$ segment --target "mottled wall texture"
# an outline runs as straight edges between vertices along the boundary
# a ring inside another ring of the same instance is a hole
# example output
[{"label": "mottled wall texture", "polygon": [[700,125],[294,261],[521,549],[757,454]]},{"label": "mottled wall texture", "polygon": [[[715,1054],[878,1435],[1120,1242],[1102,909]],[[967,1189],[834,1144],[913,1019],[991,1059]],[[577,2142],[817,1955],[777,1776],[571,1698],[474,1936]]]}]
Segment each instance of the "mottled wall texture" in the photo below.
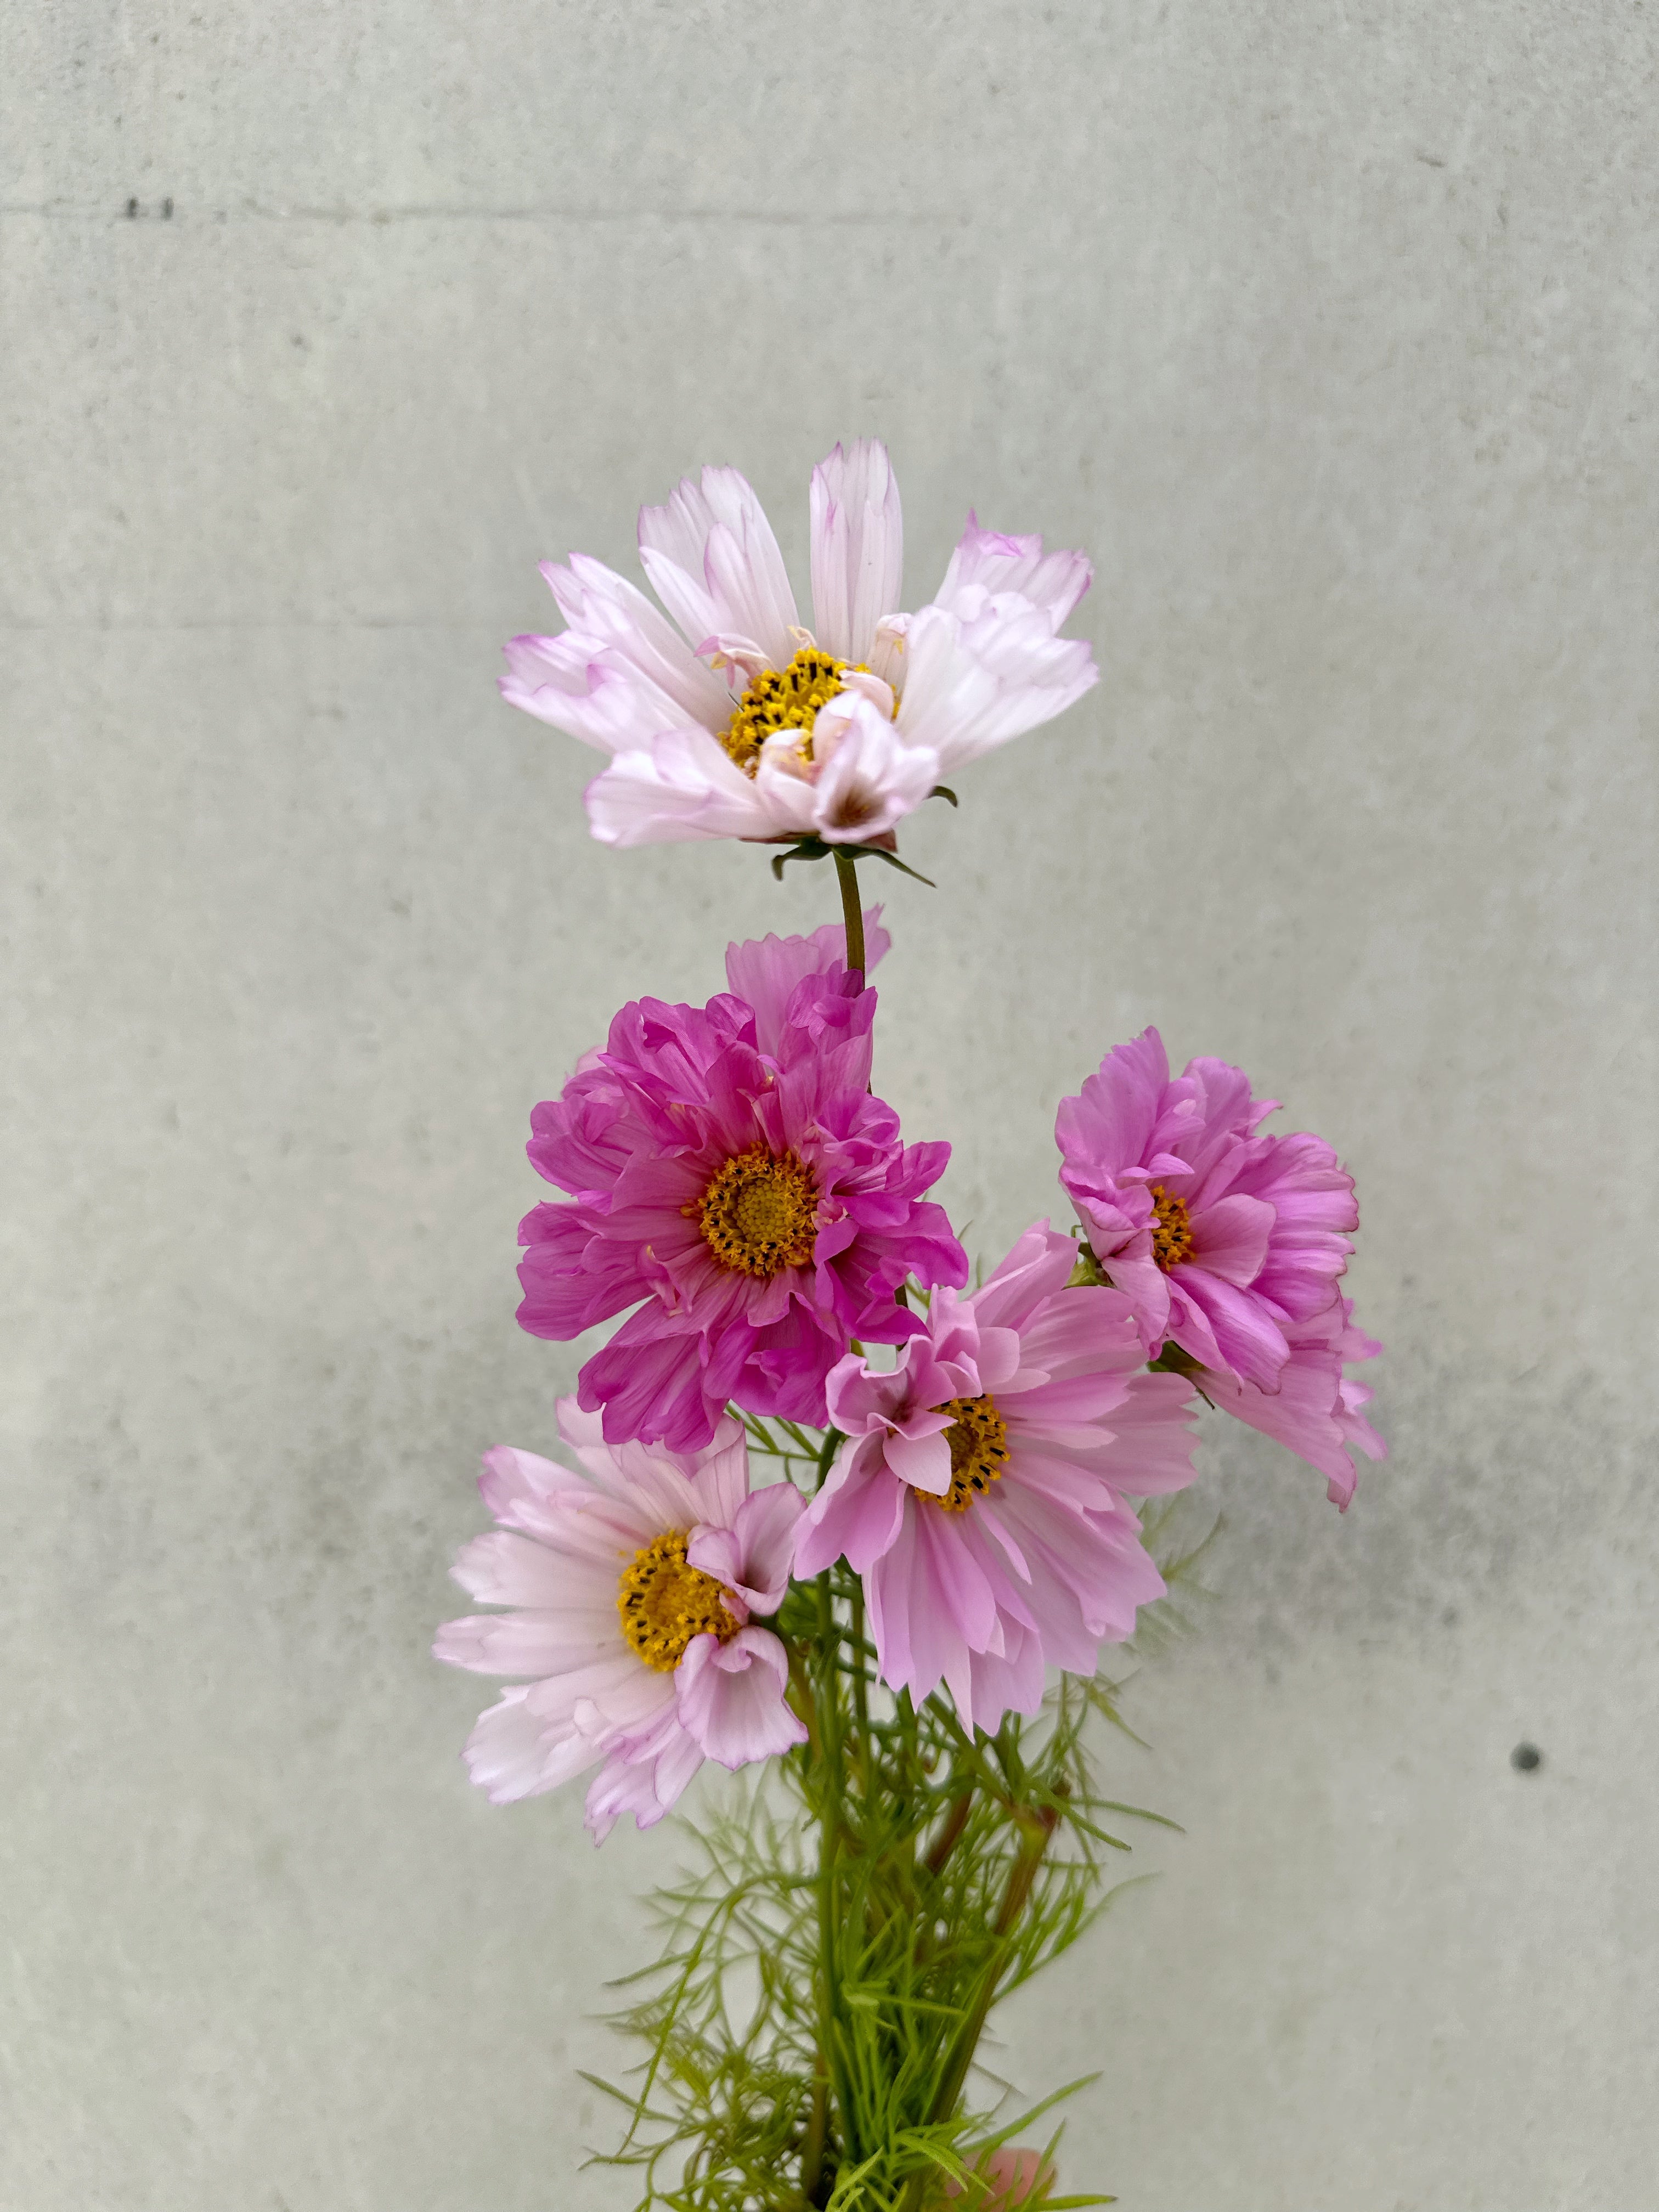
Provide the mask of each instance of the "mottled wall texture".
[{"label": "mottled wall texture", "polygon": [[881,1085],[915,1134],[956,1147],[944,1195],[990,1253],[1057,1197],[1054,1103],[1111,1044],[1156,1020],[1178,1056],[1236,1060],[1358,1177],[1365,1210],[1354,1273],[1394,1446],[1341,1520],[1316,1477],[1238,1428],[1205,1445],[1204,1498],[1224,1511],[1213,1595],[1179,1647],[1146,1664],[1116,1792],[1174,1816],[1092,1936],[1003,2021],[1001,2064],[1028,2091],[1091,2070],[1067,2169],[1135,2212],[1642,2212],[1659,2202],[1659,1540],[1655,1538],[1656,10],[1642,0],[3,0],[0,313],[3,314],[4,1539],[0,1542],[0,2201],[10,2212],[611,2212],[627,2178],[574,2169],[611,2138],[576,2069],[619,2062],[595,2023],[604,1980],[645,1955],[638,1900],[672,1840],[620,1834],[596,1854],[574,1796],[492,1809],[458,1759],[485,1686],[434,1666],[477,1454],[547,1437],[579,1352],[515,1328],[514,1233],[533,1101],[555,1090],[623,997],[704,997],[727,936],[813,925],[832,884],[726,846],[618,855],[589,841],[579,801],[592,757],[496,701],[499,644],[550,624],[537,559],[580,547],[629,565],[635,507],[705,459],[744,468],[804,580],[806,477],[838,436],[890,445],[917,598],[937,576],[964,512],[1091,550],[1101,683],[1063,721],[968,772],[907,836],[937,890],[890,878]]}]

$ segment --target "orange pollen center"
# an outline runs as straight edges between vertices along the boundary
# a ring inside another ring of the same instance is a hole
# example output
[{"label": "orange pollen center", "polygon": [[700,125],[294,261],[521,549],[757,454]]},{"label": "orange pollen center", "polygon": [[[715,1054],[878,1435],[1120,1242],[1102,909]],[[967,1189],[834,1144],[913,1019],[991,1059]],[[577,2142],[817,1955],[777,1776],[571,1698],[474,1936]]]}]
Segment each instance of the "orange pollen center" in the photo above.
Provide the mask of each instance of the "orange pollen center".
[{"label": "orange pollen center", "polygon": [[1182,1199],[1167,1192],[1163,1185],[1156,1182],[1149,1188],[1156,1212],[1152,1232],[1152,1255],[1158,1267],[1167,1273],[1188,1259],[1193,1250],[1193,1240],[1187,1208]]},{"label": "orange pollen center", "polygon": [[811,1263],[817,1237],[817,1187],[811,1170],[790,1150],[778,1156],[760,1141],[727,1161],[710,1181],[699,1200],[682,1209],[688,1217],[696,1218],[706,1243],[720,1265],[759,1279],[769,1279],[787,1267]]},{"label": "orange pollen center", "polygon": [[645,1665],[655,1671],[672,1672],[691,1641],[698,1635],[712,1632],[723,1645],[738,1633],[740,1624],[724,1603],[722,1586],[715,1578],[687,1564],[688,1537],[684,1533],[671,1530],[639,1550],[618,1581],[617,1607],[625,1639]]},{"label": "orange pollen center", "polygon": [[951,1456],[951,1487],[944,1495],[920,1492],[945,1511],[964,1512],[1001,1477],[1009,1457],[1006,1425],[989,1394],[975,1397],[954,1399],[933,1410],[952,1416],[952,1425],[945,1433]]}]

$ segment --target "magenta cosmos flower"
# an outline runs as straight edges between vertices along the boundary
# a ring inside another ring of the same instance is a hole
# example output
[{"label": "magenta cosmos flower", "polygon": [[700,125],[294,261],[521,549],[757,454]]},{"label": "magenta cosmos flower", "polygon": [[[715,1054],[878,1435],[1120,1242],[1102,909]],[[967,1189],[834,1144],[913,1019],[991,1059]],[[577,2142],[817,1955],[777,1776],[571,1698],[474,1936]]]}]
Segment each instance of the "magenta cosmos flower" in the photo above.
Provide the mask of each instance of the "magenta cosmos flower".
[{"label": "magenta cosmos flower", "polygon": [[1062,1101],[1056,1124],[1063,1186],[1072,1197],[1098,1264],[1131,1302],[1149,1353],[1170,1340],[1201,1364],[1271,1392],[1291,1353],[1287,1325],[1310,1320],[1333,1303],[1358,1219],[1352,1181],[1329,1146],[1314,1135],[1257,1136],[1256,1128],[1279,1102],[1254,1100],[1243,1073],[1216,1059],[1196,1059],[1173,1081],[1159,1033],[1153,1029],[1112,1050],[1076,1097]]},{"label": "magenta cosmos flower", "polygon": [[785,1751],[806,1735],[785,1699],[787,1656],[779,1638],[750,1619],[775,1612],[787,1587],[793,1529],[804,1500],[787,1482],[750,1492],[745,1441],[736,1420],[726,1419],[708,1449],[690,1456],[603,1442],[599,1421],[567,1398],[557,1407],[560,1432],[586,1473],[505,1446],[486,1454],[479,1488],[499,1527],[463,1547],[453,1572],[470,1596],[510,1610],[447,1623],[433,1647],[438,1658],[480,1674],[533,1678],[508,1688],[474,1727],[465,1753],[472,1779],[499,1803],[543,1793],[599,1764],[587,1797],[587,1823],[600,1842],[623,1813],[648,1827],[673,1806],[706,1757],[732,1769]]},{"label": "magenta cosmos flower", "polygon": [[890,1374],[849,1355],[829,1378],[830,1417],[848,1438],[796,1533],[795,1574],[810,1577],[842,1555],[862,1577],[883,1679],[920,1700],[945,1680],[965,1723],[992,1732],[1007,1710],[1035,1714],[1042,1701],[1045,1664],[1092,1674],[1101,1644],[1130,1635],[1137,1607],[1164,1592],[1126,1497],[1174,1491],[1193,1480],[1192,1389],[1182,1376],[1148,1373],[1129,1300],[1110,1289],[1066,1287],[1078,1247],[1044,1222],[1030,1228],[981,1290],[967,1297],[936,1291],[924,1332],[910,1338]]},{"label": "magenta cosmos flower", "polygon": [[642,1000],[617,1013],[604,1050],[588,1056],[558,1100],[535,1108],[528,1155],[538,1171],[571,1198],[536,1206],[521,1224],[521,1325],[533,1334],[563,1340],[630,1306],[639,1309],[580,1371],[578,1394],[585,1409],[602,1408],[607,1438],[659,1440],[680,1451],[706,1444],[729,1401],[750,1412],[823,1424],[825,1377],[853,1339],[892,1343],[923,1325],[895,1295],[909,1276],[927,1285],[965,1281],[968,1263],[941,1208],[923,1200],[948,1163],[947,1144],[902,1145],[893,1109],[868,1092],[875,995],[845,969],[840,924],[809,936],[732,945],[726,955],[730,990],[700,1009]]},{"label": "magenta cosmos flower", "polygon": [[1362,1413],[1374,1394],[1369,1387],[1345,1373],[1345,1364],[1375,1358],[1382,1346],[1353,1325],[1352,1301],[1338,1297],[1310,1320],[1281,1324],[1291,1350],[1273,1392],[1264,1391],[1227,1373],[1196,1366],[1192,1378],[1211,1402],[1283,1444],[1328,1477],[1328,1498],[1345,1511],[1356,1489],[1355,1449],[1375,1462],[1387,1458],[1387,1445]]},{"label": "magenta cosmos flower", "polygon": [[1097,678],[1087,642],[1058,635],[1091,579],[1090,562],[1079,552],[1043,552],[1042,538],[984,532],[971,515],[933,601],[915,613],[902,614],[902,523],[897,488],[883,445],[861,440],[835,449],[812,475],[811,491],[811,629],[803,628],[777,542],[753,489],[735,469],[708,467],[638,520],[641,562],[672,621],[624,578],[584,555],[543,568],[568,628],[556,637],[523,635],[508,643],[504,698],[614,758],[586,793],[593,835],[614,845],[723,836],[766,840],[813,835],[834,843],[884,839],[956,769],[1060,714]]}]

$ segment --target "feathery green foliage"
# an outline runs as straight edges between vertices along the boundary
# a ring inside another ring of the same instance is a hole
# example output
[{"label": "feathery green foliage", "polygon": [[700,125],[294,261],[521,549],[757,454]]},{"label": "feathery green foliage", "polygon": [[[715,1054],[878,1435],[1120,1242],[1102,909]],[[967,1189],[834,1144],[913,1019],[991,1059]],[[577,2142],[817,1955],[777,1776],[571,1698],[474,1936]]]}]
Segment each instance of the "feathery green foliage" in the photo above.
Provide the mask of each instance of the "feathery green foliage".
[{"label": "feathery green foliage", "polygon": [[[790,1654],[790,1701],[809,1732],[807,1743],[732,1792],[732,1802],[691,1829],[700,1863],[655,1898],[661,1956],[622,1984],[637,1992],[614,2024],[649,2051],[629,2091],[587,2076],[628,2111],[623,2144],[601,2162],[640,2169],[647,2212],[974,2212],[991,2197],[981,2162],[1083,2082],[1004,2121],[972,2107],[969,2078],[991,2007],[1077,1942],[1113,1899],[1108,1873],[1128,1848],[1116,1828],[1160,1816],[1101,1796],[1084,1738],[1094,1716],[1121,1728],[1114,1683],[1064,1675],[1036,1723],[1009,1715],[994,1736],[967,1733],[945,1698],[893,1696],[878,1682],[859,1580],[842,1563],[790,1592],[774,1625]],[[841,1437],[745,1418],[751,1451],[778,1458],[792,1478],[823,1480]],[[1051,2181],[1024,2201],[1030,2212],[1108,2203],[1105,2195],[1053,2195]],[[1190,1581],[1202,1544],[1168,1561],[1166,1581]]]}]

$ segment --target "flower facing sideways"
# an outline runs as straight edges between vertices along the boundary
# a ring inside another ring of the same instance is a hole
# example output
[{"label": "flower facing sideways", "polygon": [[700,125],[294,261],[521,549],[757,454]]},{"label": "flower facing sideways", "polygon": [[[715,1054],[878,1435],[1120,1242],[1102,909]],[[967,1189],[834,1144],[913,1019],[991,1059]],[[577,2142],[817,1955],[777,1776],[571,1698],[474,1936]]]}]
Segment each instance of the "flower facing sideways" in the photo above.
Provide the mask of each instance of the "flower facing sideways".
[{"label": "flower facing sideways", "polygon": [[797,1534],[795,1574],[808,1577],[843,1554],[863,1580],[883,1679],[920,1700],[945,1681],[965,1723],[993,1732],[1007,1710],[1035,1714],[1042,1701],[1045,1665],[1092,1674],[1101,1644],[1131,1635],[1137,1607],[1164,1593],[1127,1498],[1173,1491],[1192,1480],[1191,1388],[1180,1376],[1148,1373],[1129,1300],[1104,1287],[1066,1287],[1078,1246],[1042,1222],[1028,1230],[983,1287],[968,1297],[936,1290],[923,1333],[911,1338],[888,1374],[849,1355],[829,1378],[830,1417],[848,1435],[825,1486],[806,1509]]},{"label": "flower facing sideways", "polygon": [[1076,1097],[1062,1101],[1056,1123],[1062,1185],[1073,1200],[1098,1265],[1131,1302],[1149,1354],[1170,1341],[1198,1364],[1271,1392],[1291,1353],[1288,1324],[1309,1321],[1333,1303],[1358,1219],[1352,1181],[1329,1146],[1314,1135],[1259,1136],[1255,1130],[1278,1103],[1252,1099],[1249,1078],[1221,1060],[1196,1059],[1173,1081],[1159,1033],[1153,1028],[1110,1052]]},{"label": "flower facing sideways", "polygon": [[434,1646],[439,1658],[482,1674],[532,1678],[507,1689],[475,1726],[465,1753],[472,1778],[498,1803],[543,1793],[599,1764],[587,1798],[587,1822],[599,1841],[624,1812],[647,1827],[673,1806],[706,1757],[733,1769],[803,1742],[806,1732],[784,1700],[787,1658],[779,1638],[751,1619],[775,1612],[787,1587],[793,1528],[804,1501],[787,1482],[750,1492],[745,1442],[735,1419],[723,1422],[708,1448],[690,1456],[603,1442],[599,1420],[567,1399],[558,1406],[559,1431],[586,1473],[505,1446],[486,1454],[479,1488],[499,1527],[462,1549],[454,1577],[474,1599],[511,1609],[447,1623]]},{"label": "flower facing sideways", "polygon": [[565,1340],[629,1307],[638,1308],[579,1376],[580,1404],[603,1412],[605,1436],[696,1450],[711,1438],[728,1400],[748,1412],[822,1424],[826,1376],[853,1339],[895,1343],[922,1325],[896,1296],[911,1275],[925,1285],[965,1280],[968,1263],[941,1208],[923,1200],[950,1157],[945,1144],[902,1145],[896,1114],[868,1091],[875,994],[845,969],[843,932],[834,924],[809,938],[768,939],[728,949],[729,991],[701,1009],[643,1000],[618,1012],[604,1049],[586,1059],[560,1098],[534,1109],[529,1158],[569,1200],[538,1205],[521,1224],[521,1325],[538,1336]]},{"label": "flower facing sideways", "polygon": [[802,627],[778,544],[753,489],[736,469],[708,467],[639,518],[641,564],[672,621],[623,577],[582,554],[543,568],[568,628],[557,636],[522,635],[508,643],[501,694],[511,703],[614,757],[586,793],[593,835],[614,845],[727,836],[765,841],[812,835],[833,844],[885,840],[951,771],[1061,713],[1097,679],[1087,642],[1059,635],[1091,578],[1081,553],[1043,550],[1042,539],[982,531],[971,515],[933,601],[914,614],[900,612],[903,529],[897,488],[883,446],[860,440],[834,450],[812,474],[810,506],[813,628]]},{"label": "flower facing sideways", "polygon": [[1328,1498],[1346,1511],[1358,1484],[1353,1450],[1377,1462],[1387,1458],[1387,1444],[1362,1412],[1374,1394],[1369,1387],[1345,1372],[1345,1364],[1374,1358],[1382,1346],[1352,1324],[1352,1301],[1339,1297],[1310,1320],[1282,1324],[1291,1351],[1273,1391],[1265,1391],[1233,1376],[1194,1364],[1190,1376],[1210,1402],[1281,1443],[1328,1476]]}]

